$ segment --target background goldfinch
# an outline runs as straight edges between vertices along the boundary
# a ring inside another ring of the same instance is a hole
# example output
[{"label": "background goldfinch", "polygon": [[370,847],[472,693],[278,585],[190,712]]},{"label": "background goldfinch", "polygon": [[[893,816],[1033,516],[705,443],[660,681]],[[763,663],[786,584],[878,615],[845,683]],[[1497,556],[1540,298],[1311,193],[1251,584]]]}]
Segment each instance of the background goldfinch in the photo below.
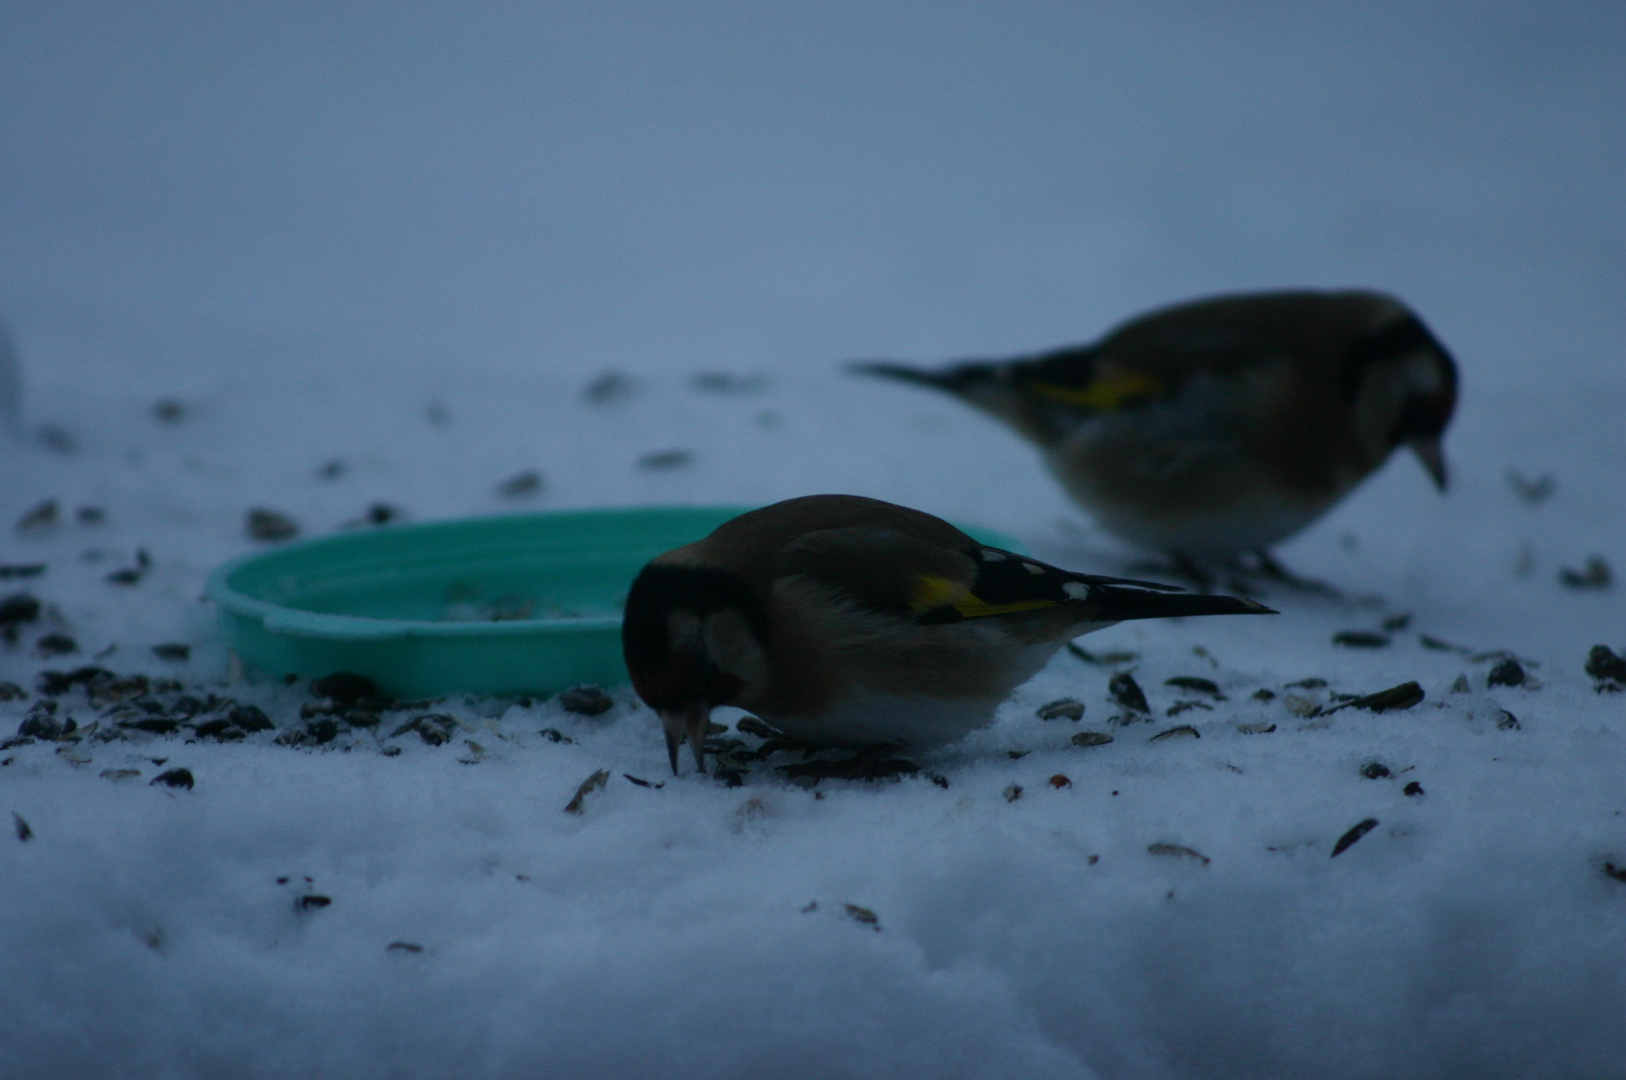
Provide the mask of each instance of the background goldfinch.
[{"label": "background goldfinch", "polygon": [[1263,550],[1314,522],[1404,444],[1416,454],[1440,490],[1447,485],[1441,438],[1455,407],[1458,377],[1452,357],[1415,314],[1393,297],[1365,291],[1232,294],[1152,311],[1113,330],[1096,343],[998,362],[964,362],[934,372],[889,362],[864,362],[856,370],[946,390],[994,415],[1037,444],[1065,489],[1106,531],[1132,544],[1201,559]]},{"label": "background goldfinch", "polygon": [[819,495],[793,499],[738,516],[703,539],[659,556],[642,571],[629,592],[623,626],[624,654],[637,694],[661,716],[674,774],[680,740],[686,736],[703,770],[703,738],[711,708],[726,704],[752,711],[794,737],[820,744],[922,748],[951,741],[990,721],[998,704],[1041,668],[1065,641],[1123,620],[1182,615],[1272,613],[1254,600],[1179,592],[1171,586],[1073,573],[979,543],[940,518],[905,507],[853,495]]}]

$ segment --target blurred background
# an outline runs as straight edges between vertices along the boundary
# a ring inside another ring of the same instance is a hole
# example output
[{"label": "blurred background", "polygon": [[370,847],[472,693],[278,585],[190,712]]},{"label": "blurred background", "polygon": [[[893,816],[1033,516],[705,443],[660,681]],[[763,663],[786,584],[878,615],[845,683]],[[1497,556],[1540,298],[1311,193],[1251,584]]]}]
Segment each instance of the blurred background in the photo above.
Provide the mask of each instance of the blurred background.
[{"label": "blurred background", "polygon": [[[1212,291],[1294,286],[1383,288],[1409,301],[1456,353],[1466,373],[1454,464],[1468,486],[1517,462],[1535,473],[1553,436],[1626,404],[1619,359],[1626,328],[1626,12],[1617,4],[1417,3],[1198,3],[162,4],[125,1],[6,5],[0,12],[0,307],[22,358],[22,427],[91,454],[153,456],[118,434],[166,394],[191,410],[192,431],[165,435],[202,483],[287,484],[342,456],[358,488],[325,512],[335,521],[367,498],[417,499],[422,516],[486,509],[491,483],[532,465],[545,471],[550,505],[701,499],[759,501],[819,489],[863,490],[985,520],[1073,512],[1015,436],[947,400],[838,375],[844,359],[997,356],[1089,339],[1143,309]],[[582,388],[609,370],[628,376],[620,412],[582,399]],[[698,448],[684,480],[634,463],[669,448]],[[1433,507],[1419,469],[1392,466],[1380,480]],[[480,476],[445,465],[447,432],[460,432]],[[1602,431],[1582,452],[1610,459],[1626,444]],[[265,450],[211,465],[234,438]]]}]

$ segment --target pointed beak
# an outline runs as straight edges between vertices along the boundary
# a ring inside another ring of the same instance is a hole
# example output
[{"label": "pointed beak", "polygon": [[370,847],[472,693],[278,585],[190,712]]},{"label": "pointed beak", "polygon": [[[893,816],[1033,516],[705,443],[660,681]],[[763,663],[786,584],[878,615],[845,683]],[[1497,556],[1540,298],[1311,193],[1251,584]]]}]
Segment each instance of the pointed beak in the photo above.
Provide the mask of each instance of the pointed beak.
[{"label": "pointed beak", "polygon": [[709,723],[709,708],[698,703],[674,709],[658,711],[662,721],[673,776],[679,775],[678,763],[679,745],[686,737],[691,747],[698,769],[702,774],[705,770],[704,751],[704,741]]},{"label": "pointed beak", "polygon": [[1411,440],[1409,446],[1425,468],[1438,490],[1445,491],[1447,487],[1447,471],[1439,436]]}]

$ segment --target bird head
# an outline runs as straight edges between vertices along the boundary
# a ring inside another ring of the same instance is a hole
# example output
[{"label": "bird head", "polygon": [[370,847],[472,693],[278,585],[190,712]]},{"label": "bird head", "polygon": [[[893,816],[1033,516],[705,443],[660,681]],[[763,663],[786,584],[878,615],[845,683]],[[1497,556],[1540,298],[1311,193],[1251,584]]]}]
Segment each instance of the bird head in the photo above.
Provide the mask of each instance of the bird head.
[{"label": "bird head", "polygon": [[750,703],[767,685],[767,610],[744,577],[729,571],[693,565],[653,562],[644,568],[628,593],[622,632],[624,657],[637,694],[661,717],[673,773],[677,774],[678,745],[687,737],[699,769],[704,772],[704,740],[712,707]]},{"label": "bird head", "polygon": [[1378,462],[1402,444],[1412,449],[1437,487],[1444,491],[1448,476],[1440,442],[1456,408],[1459,374],[1450,354],[1417,317],[1397,304],[1394,314],[1356,347],[1351,370],[1355,387],[1355,409],[1357,434]]}]

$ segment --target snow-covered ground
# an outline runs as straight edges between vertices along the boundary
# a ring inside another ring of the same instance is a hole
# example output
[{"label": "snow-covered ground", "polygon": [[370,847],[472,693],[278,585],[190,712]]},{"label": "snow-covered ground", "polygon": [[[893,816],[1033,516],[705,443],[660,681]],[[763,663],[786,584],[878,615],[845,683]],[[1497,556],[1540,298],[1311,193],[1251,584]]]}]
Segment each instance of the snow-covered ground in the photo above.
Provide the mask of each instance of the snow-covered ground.
[{"label": "snow-covered ground", "polygon": [[[1087,338],[1143,308],[1208,291],[1284,285],[1375,285],[1409,299],[1457,354],[1465,378],[1445,499],[1403,458],[1279,554],[1351,599],[1272,592],[1279,618],[1126,624],[1080,641],[1092,653],[1134,652],[1115,666],[1059,655],[982,733],[920,760],[921,778],[799,786],[760,765],[737,787],[667,771],[657,722],[620,687],[612,711],[585,719],[548,702],[447,700],[462,729],[438,747],[387,722],[316,748],[156,734],[18,743],[0,757],[0,1078],[391,1076],[1626,1077],[1626,853],[1626,693],[1598,693],[1582,666],[1595,643],[1626,652],[1622,589],[1563,585],[1594,556],[1625,572],[1626,40],[1617,7],[1398,5],[1341,13],[1297,7],[1075,6],[562,7],[530,13],[393,5],[243,9],[125,4],[15,5],[0,15],[0,304],[22,362],[16,431],[0,437],[0,567],[46,566],[0,583],[45,605],[0,652],[2,739],[37,712],[39,672],[92,664],[261,707],[280,731],[297,727],[306,687],[233,681],[201,584],[213,565],[250,549],[245,512],[270,506],[320,536],[387,502],[410,519],[605,505],[762,502],[821,490],[866,493],[1008,532],[1061,565],[1120,573],[1137,558],[1092,529],[1009,432],[945,399],[840,374],[849,357],[997,355]],[[1425,700],[1398,712],[1312,709],[1414,679]],[[1107,680],[1125,669],[1145,688],[1155,719],[1116,727]],[[631,377],[631,394],[594,404],[582,389],[609,369]],[[112,723],[77,687],[52,719]],[[1062,696],[1085,702],[1082,721],[1039,721],[1034,710]],[[539,494],[505,498],[497,484],[528,468],[546,475]],[[1521,659],[1525,686],[1487,685],[1507,654]],[[641,469],[641,455],[690,449],[689,465]],[[1509,472],[1555,481],[1545,499],[1519,493]],[[565,814],[579,783],[602,768],[610,782]],[[1381,649],[1334,645],[1349,630],[1385,633]],[[1213,680],[1224,697],[1165,684],[1179,675]],[[1336,842],[1368,818],[1378,824],[1333,859]],[[48,634],[71,636],[73,654],[42,656]],[[15,527],[49,499],[56,523]],[[191,789],[153,782],[184,767]]]}]

